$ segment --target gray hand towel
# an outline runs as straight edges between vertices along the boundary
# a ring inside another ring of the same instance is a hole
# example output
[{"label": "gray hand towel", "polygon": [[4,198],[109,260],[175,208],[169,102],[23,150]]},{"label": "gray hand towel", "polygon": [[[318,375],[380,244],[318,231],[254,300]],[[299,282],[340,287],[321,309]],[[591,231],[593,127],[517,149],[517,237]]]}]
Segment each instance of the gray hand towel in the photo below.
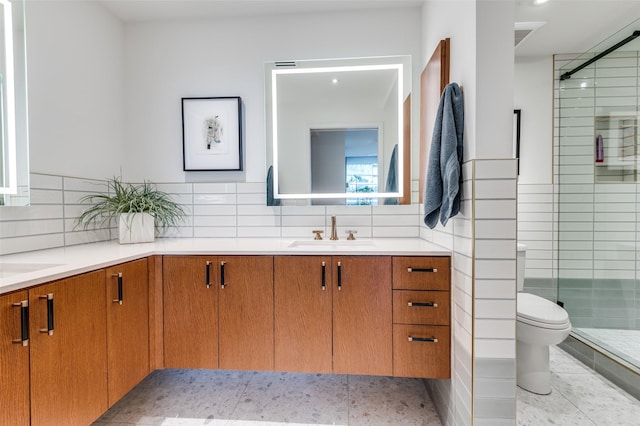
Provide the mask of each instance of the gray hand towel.
[{"label": "gray hand towel", "polygon": [[439,218],[442,225],[446,225],[447,221],[458,213],[460,208],[460,190],[461,167],[463,152],[464,106],[462,91],[457,83],[450,83],[445,88],[440,101],[436,117],[428,162],[424,198],[425,224],[432,229],[436,226]]}]

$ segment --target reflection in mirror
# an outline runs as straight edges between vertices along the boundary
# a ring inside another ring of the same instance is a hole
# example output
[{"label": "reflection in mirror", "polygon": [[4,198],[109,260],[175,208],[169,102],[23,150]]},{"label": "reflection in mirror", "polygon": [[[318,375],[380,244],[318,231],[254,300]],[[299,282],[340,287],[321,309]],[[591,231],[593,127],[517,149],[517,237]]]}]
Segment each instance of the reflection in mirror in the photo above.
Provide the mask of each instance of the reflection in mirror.
[{"label": "reflection in mirror", "polygon": [[0,149],[0,205],[25,205],[29,203],[29,187],[27,122],[26,109],[26,82],[24,16],[24,7],[23,0],[0,0]]},{"label": "reflection in mirror", "polygon": [[267,168],[273,164],[273,198],[285,204],[369,204],[396,204],[399,197],[403,196],[403,173],[408,172],[403,160],[404,118],[403,103],[410,92],[410,56],[405,56],[267,63],[266,68],[268,147]]}]

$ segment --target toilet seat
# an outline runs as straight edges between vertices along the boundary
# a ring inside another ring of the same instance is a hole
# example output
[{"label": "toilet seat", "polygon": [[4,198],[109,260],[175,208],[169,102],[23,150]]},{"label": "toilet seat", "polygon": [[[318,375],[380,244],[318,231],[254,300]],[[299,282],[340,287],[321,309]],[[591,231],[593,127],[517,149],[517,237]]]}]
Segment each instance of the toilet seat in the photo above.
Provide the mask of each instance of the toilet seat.
[{"label": "toilet seat", "polygon": [[537,327],[555,330],[562,330],[567,328],[570,324],[568,313],[563,308],[548,300],[532,294],[524,293],[517,293],[517,321]]}]

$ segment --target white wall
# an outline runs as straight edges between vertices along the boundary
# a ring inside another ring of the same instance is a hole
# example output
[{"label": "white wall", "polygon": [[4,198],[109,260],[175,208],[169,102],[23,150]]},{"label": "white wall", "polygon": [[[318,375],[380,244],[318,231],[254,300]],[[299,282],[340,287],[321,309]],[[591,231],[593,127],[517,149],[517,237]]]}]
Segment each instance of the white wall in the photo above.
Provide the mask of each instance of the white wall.
[{"label": "white wall", "polygon": [[124,136],[124,71],[123,64],[124,28],[122,23],[96,3],[90,2],[35,1],[26,1],[30,151],[30,167],[32,172],[60,174],[93,178],[105,178],[118,175],[123,158]]},{"label": "white wall", "polygon": [[520,170],[519,184],[551,184],[553,179],[553,58],[549,56],[540,58],[522,58],[515,62],[514,109],[521,109]]},{"label": "white wall", "polygon": [[512,153],[512,131],[514,66],[513,41],[514,3],[497,0],[465,0],[455,1],[425,0],[423,11],[423,66],[427,62],[439,41],[447,37],[451,38],[450,81],[462,85],[464,95],[465,111],[462,203],[460,213],[444,227],[435,227],[431,237],[421,229],[421,235],[451,248],[453,252],[452,285],[452,380],[428,381],[428,386],[444,425],[495,425],[515,424],[515,279],[516,211],[516,171]]},{"label": "white wall", "polygon": [[265,178],[264,62],[273,60],[306,59],[411,54],[417,59],[420,55],[420,16],[415,9],[388,9],[367,11],[260,17],[132,24],[126,27],[126,76],[127,146],[124,173],[125,179],[179,182],[207,179],[211,180],[226,179],[218,172],[186,173],[182,171],[182,135],[180,97],[241,96],[245,105],[246,154],[245,176],[247,182],[263,182]]}]

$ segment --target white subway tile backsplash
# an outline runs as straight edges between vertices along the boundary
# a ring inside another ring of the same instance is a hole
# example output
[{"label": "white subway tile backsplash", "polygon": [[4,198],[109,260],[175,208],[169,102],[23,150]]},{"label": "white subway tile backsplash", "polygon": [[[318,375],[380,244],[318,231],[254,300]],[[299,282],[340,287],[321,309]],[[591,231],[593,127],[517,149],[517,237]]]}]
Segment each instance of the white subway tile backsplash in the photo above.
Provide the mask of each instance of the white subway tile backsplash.
[{"label": "white subway tile backsplash", "polygon": [[330,216],[330,215],[343,216],[355,215],[362,216],[370,216],[372,213],[372,206],[365,205],[349,206],[326,206],[326,214]]},{"label": "white subway tile backsplash", "polygon": [[239,227],[236,235],[240,238],[260,238],[271,237],[276,238],[280,236],[280,228],[278,227],[268,228],[270,227]]},{"label": "white subway tile backsplash", "polygon": [[391,227],[377,226],[372,229],[372,237],[377,238],[399,238],[410,237],[414,238],[419,237],[419,232],[417,227],[413,226],[397,226]]},{"label": "white subway tile backsplash", "polygon": [[[476,358],[515,358],[515,339],[506,339],[502,340],[498,339],[475,339],[475,354]],[[513,390],[515,393],[515,388]]]},{"label": "white subway tile backsplash", "polygon": [[266,205],[266,195],[263,191],[263,193],[237,193],[237,202],[239,205],[246,204],[262,205]]},{"label": "white subway tile backsplash", "polygon": [[254,226],[279,227],[280,225],[280,216],[238,216],[237,225],[240,227]]},{"label": "white subway tile backsplash", "polygon": [[63,217],[63,210],[62,205],[32,205],[30,206],[3,206],[0,210],[0,221],[23,220],[52,219]]},{"label": "white subway tile backsplash", "polygon": [[193,183],[193,190],[195,194],[236,194],[236,183]]},{"label": "white subway tile backsplash", "polygon": [[237,194],[214,194],[216,193],[199,194],[195,193],[193,199],[193,203],[196,205],[207,205],[211,204],[226,205],[231,205],[235,206],[237,203]]},{"label": "white subway tile backsplash", "polygon": [[320,215],[325,216],[327,208],[324,206],[282,206],[282,212],[283,216],[291,215],[300,216],[307,215],[318,216]]},{"label": "white subway tile backsplash", "polygon": [[46,204],[55,204],[59,205],[62,204],[63,198],[63,192],[59,190],[39,189],[31,188],[30,193],[30,200],[31,204],[35,204],[39,205]]},{"label": "white subway tile backsplash", "polygon": [[[418,217],[415,215],[374,215],[371,223],[376,227],[403,226],[413,226],[417,227],[420,223]],[[341,219],[341,224],[343,221]]]},{"label": "white subway tile backsplash", "polygon": [[282,215],[282,226],[288,227],[297,226],[301,226],[306,227],[310,226],[315,227],[318,229],[322,229],[325,228],[326,218],[324,215],[312,216],[292,216]]},{"label": "white subway tile backsplash", "polygon": [[29,184],[31,189],[46,189],[61,190],[63,189],[62,185],[63,179],[61,176],[46,175],[40,174],[31,174]]},{"label": "white subway tile backsplash", "polygon": [[244,193],[265,194],[265,185],[264,181],[259,183],[237,183],[237,191],[240,195],[240,193]]},{"label": "white subway tile backsplash", "polygon": [[235,204],[231,205],[195,205],[193,211],[195,216],[216,215],[236,215],[238,208]]},{"label": "white subway tile backsplash", "polygon": [[193,230],[195,238],[233,238],[237,237],[237,229],[234,227],[218,227],[212,226],[210,227],[194,227]]},{"label": "white subway tile backsplash", "polygon": [[196,227],[235,227],[237,224],[237,216],[225,216],[219,215],[217,216],[194,216],[193,221],[193,225]]},{"label": "white subway tile backsplash", "polygon": [[0,255],[30,251],[64,246],[64,234],[60,233],[50,234],[17,237],[13,238],[0,238]]}]

